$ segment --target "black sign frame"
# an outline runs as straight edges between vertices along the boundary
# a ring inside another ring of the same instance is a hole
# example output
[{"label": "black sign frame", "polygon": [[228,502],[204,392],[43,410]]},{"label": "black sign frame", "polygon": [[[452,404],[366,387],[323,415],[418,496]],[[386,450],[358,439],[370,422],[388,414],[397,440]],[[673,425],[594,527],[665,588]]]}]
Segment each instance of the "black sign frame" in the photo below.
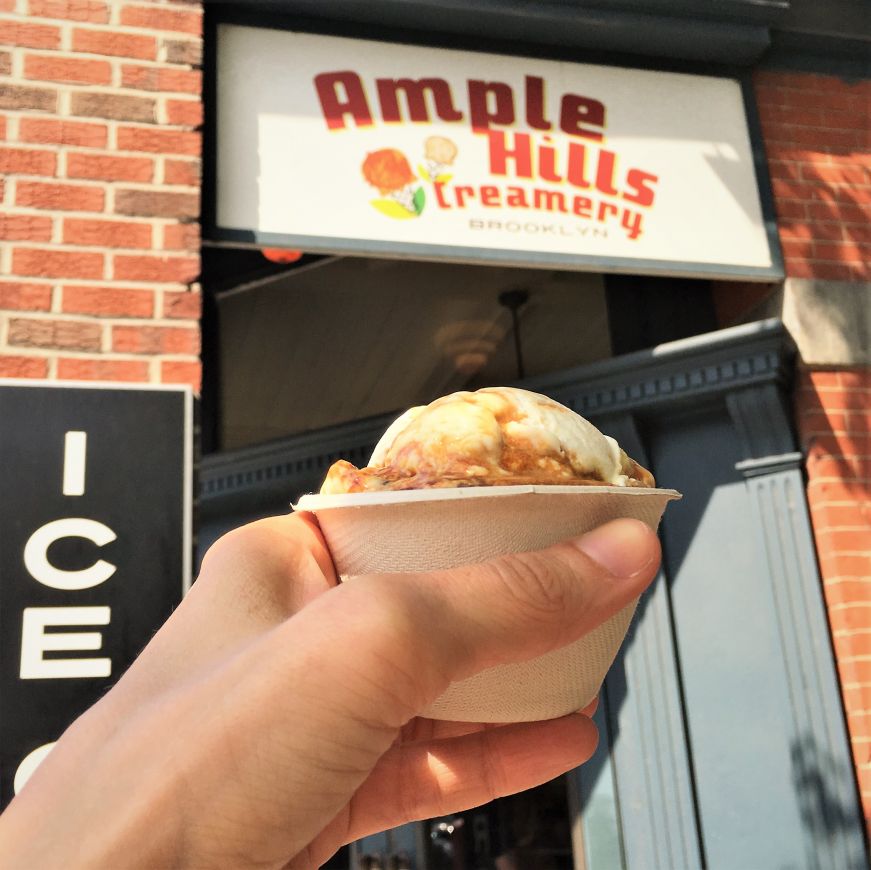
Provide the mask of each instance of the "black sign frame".
[{"label": "black sign frame", "polygon": [[10,801],[67,726],[106,692],[130,664],[191,586],[193,561],[194,401],[192,389],[184,386],[96,382],[56,382],[0,379],[0,592],[0,809]]}]

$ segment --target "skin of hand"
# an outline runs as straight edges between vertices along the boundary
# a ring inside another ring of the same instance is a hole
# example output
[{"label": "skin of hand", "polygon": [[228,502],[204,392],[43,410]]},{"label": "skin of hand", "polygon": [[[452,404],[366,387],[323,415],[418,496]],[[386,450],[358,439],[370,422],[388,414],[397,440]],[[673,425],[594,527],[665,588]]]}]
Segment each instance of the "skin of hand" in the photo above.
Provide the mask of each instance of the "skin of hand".
[{"label": "skin of hand", "polygon": [[447,814],[545,782],[589,759],[598,741],[595,726],[583,712],[548,721],[494,726],[422,719],[417,716],[454,681],[496,664],[528,659],[577,639],[640,594],[655,575],[661,554],[656,536],[639,521],[619,520],[549,549],[440,572],[365,576],[339,584],[328,550],[312,515],[299,514],[260,521],[227,534],[210,549],[191,592],[111,691],[71,726],[0,819],[0,866],[7,868],[316,868],[346,842],[411,820]]}]

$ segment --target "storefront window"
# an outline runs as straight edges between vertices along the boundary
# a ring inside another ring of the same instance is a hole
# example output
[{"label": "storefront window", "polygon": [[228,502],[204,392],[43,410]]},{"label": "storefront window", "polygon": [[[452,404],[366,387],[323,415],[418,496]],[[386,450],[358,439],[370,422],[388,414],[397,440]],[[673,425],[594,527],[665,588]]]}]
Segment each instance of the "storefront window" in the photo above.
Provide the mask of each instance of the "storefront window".
[{"label": "storefront window", "polygon": [[[290,271],[254,289],[219,296],[221,447],[232,449],[421,404],[454,390],[511,382],[611,356],[611,347],[603,278],[599,275],[534,269],[516,269],[355,258],[326,258]],[[508,291],[520,291],[517,318],[519,342],[515,339],[513,312],[499,298]]]}]

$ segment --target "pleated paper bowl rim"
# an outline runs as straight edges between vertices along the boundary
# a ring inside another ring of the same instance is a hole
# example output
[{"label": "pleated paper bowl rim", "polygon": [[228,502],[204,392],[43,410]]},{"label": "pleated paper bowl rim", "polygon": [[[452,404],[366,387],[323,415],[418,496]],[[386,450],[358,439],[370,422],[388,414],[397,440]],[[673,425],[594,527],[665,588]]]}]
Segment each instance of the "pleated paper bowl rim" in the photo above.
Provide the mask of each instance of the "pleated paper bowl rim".
[{"label": "pleated paper bowl rim", "polygon": [[672,489],[639,487],[575,485],[500,485],[389,491],[334,494],[327,495],[308,494],[301,497],[297,503],[290,506],[296,511],[318,512],[335,508],[342,508],[455,500],[473,498],[494,498],[534,494],[548,495],[555,494],[578,495],[601,494],[616,494],[634,497],[657,496],[673,500],[682,499],[682,494]]}]

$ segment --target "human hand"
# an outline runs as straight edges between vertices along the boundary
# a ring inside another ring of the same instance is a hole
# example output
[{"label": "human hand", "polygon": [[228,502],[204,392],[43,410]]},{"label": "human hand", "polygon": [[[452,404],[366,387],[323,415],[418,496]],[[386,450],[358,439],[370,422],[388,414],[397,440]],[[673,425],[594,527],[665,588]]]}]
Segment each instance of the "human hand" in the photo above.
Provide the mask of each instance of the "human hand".
[{"label": "human hand", "polygon": [[498,726],[423,720],[418,715],[453,682],[495,664],[524,660],[569,643],[611,616],[643,591],[658,569],[659,547],[655,535],[639,521],[621,520],[544,551],[504,557],[484,564],[431,573],[366,576],[338,585],[330,555],[312,516],[301,514],[260,521],[228,534],[210,549],[194,588],[115,687],[68,730],[0,820],[0,865],[6,868],[95,867],[318,867],[345,842],[410,820],[446,814],[540,784],[587,760],[598,741],[594,724],[582,713],[542,722]]}]

